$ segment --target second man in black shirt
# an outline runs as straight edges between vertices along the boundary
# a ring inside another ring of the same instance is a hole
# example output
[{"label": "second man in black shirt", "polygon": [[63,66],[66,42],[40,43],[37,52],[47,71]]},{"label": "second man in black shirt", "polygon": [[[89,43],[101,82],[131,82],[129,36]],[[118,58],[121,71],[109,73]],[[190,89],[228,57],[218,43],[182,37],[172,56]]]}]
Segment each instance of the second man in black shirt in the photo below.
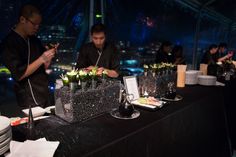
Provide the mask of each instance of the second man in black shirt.
[{"label": "second man in black shirt", "polygon": [[119,54],[115,46],[107,42],[106,41],[106,30],[104,25],[102,24],[96,24],[92,26],[91,31],[92,42],[86,44],[81,47],[78,58],[76,68],[80,69],[85,67],[88,71],[89,70],[93,69],[94,67],[98,67],[98,74],[102,74],[103,71],[106,70],[108,74],[106,74],[110,77],[111,77],[115,78],[119,76]]}]

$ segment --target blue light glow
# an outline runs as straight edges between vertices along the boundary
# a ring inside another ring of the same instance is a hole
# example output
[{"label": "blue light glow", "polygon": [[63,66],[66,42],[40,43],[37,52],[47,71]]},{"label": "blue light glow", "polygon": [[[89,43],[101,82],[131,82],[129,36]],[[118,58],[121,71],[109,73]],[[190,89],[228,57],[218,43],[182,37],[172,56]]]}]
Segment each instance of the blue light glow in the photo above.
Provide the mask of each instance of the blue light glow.
[{"label": "blue light glow", "polygon": [[78,13],[73,17],[72,22],[74,27],[78,29],[81,25],[83,20],[84,14],[80,12]]},{"label": "blue light glow", "polygon": [[127,65],[135,65],[139,62],[136,60],[126,60],[123,62]]},{"label": "blue light glow", "polygon": [[125,69],[131,71],[129,72],[138,73],[143,73],[143,68],[123,68]]},{"label": "blue light glow", "polygon": [[180,41],[176,41],[176,45],[180,45]]}]

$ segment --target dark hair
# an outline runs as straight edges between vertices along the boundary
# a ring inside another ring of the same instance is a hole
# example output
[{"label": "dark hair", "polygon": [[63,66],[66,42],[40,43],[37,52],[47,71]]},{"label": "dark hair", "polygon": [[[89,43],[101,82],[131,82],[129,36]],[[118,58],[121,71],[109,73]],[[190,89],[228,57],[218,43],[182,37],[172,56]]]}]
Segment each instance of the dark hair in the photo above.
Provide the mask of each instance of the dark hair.
[{"label": "dark hair", "polygon": [[40,10],[34,6],[30,4],[26,4],[28,5],[24,5],[20,10],[19,14],[19,18],[22,16],[26,18],[30,18],[34,15],[32,14],[36,14],[41,15]]},{"label": "dark hair", "polygon": [[218,47],[223,47],[227,48],[227,44],[222,42],[223,43],[220,43]]},{"label": "dark hair", "polygon": [[169,41],[164,41],[163,43],[162,41],[162,46],[172,46],[172,43]]},{"label": "dark hair", "polygon": [[160,47],[160,50],[164,50],[162,49],[167,46],[172,46],[172,43],[169,41],[166,41],[162,42],[162,43]]},{"label": "dark hair", "polygon": [[213,44],[209,46],[209,50],[214,49],[212,48],[216,48],[219,47],[215,44]]},{"label": "dark hair", "polygon": [[105,35],[106,33],[106,28],[104,24],[96,24],[92,26],[91,31],[91,36],[93,33],[97,33],[104,32]]}]

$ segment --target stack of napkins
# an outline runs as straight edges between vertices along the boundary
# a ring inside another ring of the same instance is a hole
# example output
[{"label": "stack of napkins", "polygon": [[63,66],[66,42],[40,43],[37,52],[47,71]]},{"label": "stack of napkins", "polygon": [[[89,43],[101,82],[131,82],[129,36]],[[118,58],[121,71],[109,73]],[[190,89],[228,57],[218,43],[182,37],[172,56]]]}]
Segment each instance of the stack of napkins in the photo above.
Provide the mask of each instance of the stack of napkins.
[{"label": "stack of napkins", "polygon": [[11,141],[10,144],[10,153],[5,157],[53,157],[54,154],[59,144],[59,141],[48,141],[44,138],[34,141],[30,140],[27,140],[24,142]]},{"label": "stack of napkins", "polygon": [[[38,106],[30,108],[32,109],[32,113],[33,117],[38,117],[44,115],[46,112],[46,110],[41,107]],[[29,109],[26,109],[22,110],[28,117],[29,111]]]}]

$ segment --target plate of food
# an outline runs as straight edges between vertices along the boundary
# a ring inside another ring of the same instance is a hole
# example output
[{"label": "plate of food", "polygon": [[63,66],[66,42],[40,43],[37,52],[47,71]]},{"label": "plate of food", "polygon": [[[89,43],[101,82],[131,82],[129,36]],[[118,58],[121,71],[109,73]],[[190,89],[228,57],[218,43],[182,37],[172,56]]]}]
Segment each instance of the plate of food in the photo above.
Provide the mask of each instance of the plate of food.
[{"label": "plate of food", "polygon": [[146,97],[141,97],[131,102],[133,105],[141,107],[150,109],[155,110],[163,107],[164,103],[165,104],[167,103],[164,101],[159,100],[153,97],[149,97],[145,98]]}]

